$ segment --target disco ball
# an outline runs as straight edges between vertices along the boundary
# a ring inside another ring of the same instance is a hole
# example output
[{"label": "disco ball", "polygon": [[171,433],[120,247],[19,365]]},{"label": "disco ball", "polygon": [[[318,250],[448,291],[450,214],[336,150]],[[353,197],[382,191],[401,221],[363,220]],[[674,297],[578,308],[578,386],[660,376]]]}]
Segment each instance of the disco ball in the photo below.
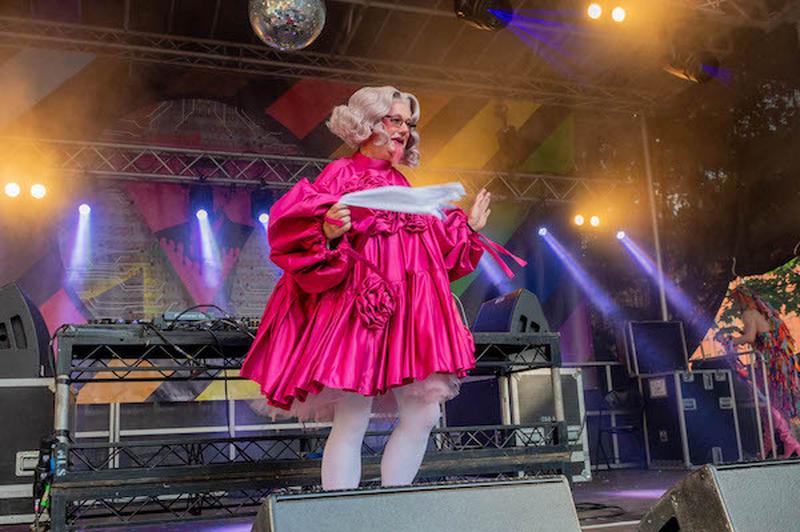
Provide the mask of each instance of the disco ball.
[{"label": "disco ball", "polygon": [[326,18],[326,10],[324,0],[249,0],[249,18],[254,31],[264,43],[278,50],[285,51],[300,50],[311,44],[320,34],[325,24]]}]

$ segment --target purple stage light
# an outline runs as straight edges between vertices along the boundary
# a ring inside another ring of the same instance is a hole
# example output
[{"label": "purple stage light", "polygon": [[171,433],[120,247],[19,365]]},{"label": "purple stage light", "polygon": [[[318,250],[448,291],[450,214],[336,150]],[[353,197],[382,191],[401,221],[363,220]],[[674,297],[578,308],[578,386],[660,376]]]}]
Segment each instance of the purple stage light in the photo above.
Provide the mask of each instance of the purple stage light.
[{"label": "purple stage light", "polygon": [[269,221],[269,215],[266,213],[262,213],[258,216],[258,220],[262,225],[267,225]]},{"label": "purple stage light", "polygon": [[[664,280],[664,291],[667,299],[680,316],[687,320],[693,319],[696,313],[692,301],[675,284],[665,277]],[[622,243],[640,266],[656,283],[659,283],[659,277],[656,265],[651,257],[631,240],[628,236],[620,240]],[[707,326],[703,331],[703,335],[707,329]]]},{"label": "purple stage light", "polygon": [[[220,279],[222,270],[220,253],[214,237],[213,231],[206,210],[200,209],[197,214],[199,222],[201,242],[201,249],[203,272],[203,278],[207,286],[218,286]],[[200,213],[204,213],[203,217]]]},{"label": "purple stage light", "polygon": [[593,303],[605,314],[611,316],[617,316],[619,312],[616,306],[604,292],[579,265],[567,250],[549,233],[545,232],[542,236],[570,273],[573,278]]},{"label": "purple stage light", "polygon": [[616,237],[619,240],[624,240],[626,237],[626,232],[621,230],[617,232]]},{"label": "purple stage light", "polygon": [[81,204],[79,207],[79,212],[82,216],[86,216],[90,214],[91,212],[91,207],[87,204]]},{"label": "purple stage light", "polygon": [[548,231],[545,227],[542,227],[538,230],[538,234],[543,237],[547,235]]}]

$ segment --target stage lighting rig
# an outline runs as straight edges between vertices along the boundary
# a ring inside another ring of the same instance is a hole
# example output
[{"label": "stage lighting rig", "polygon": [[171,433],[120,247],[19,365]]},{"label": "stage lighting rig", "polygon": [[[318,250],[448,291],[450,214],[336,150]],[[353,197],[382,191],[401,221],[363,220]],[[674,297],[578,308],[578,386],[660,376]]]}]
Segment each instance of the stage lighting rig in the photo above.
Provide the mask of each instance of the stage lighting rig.
[{"label": "stage lighting rig", "polygon": [[487,31],[496,31],[504,28],[505,25],[501,19],[494,14],[495,11],[508,12],[512,11],[511,0],[455,0],[454,5],[455,12],[457,16],[476,28]]},{"label": "stage lighting rig", "polygon": [[199,219],[204,219],[209,217],[213,211],[213,188],[207,185],[195,185],[190,188],[189,195],[190,212],[195,215]]},{"label": "stage lighting rig", "polygon": [[275,201],[274,195],[272,190],[267,188],[261,188],[254,190],[251,194],[251,214],[253,218],[263,224],[268,223],[268,219],[270,210]]},{"label": "stage lighting rig", "polygon": [[701,51],[684,56],[683,58],[673,56],[673,58],[668,65],[664,66],[663,70],[679,78],[696,83],[705,83],[716,77],[720,70],[720,64],[719,60],[713,53],[705,51]]}]

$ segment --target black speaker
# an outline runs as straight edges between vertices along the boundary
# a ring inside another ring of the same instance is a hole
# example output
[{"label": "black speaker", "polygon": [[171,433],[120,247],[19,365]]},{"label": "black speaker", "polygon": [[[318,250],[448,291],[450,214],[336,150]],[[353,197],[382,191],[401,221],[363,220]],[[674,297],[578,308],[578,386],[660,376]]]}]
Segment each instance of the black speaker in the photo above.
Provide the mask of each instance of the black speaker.
[{"label": "black speaker", "polygon": [[389,530],[393,532],[418,532],[422,531],[453,532],[474,531],[577,532],[581,530],[567,480],[561,477],[535,479],[439,484],[290,495],[271,495],[262,506],[253,525],[252,532],[306,532],[316,530],[331,532],[374,532],[380,530]]},{"label": "black speaker", "polygon": [[800,490],[800,460],[790,460],[721,466],[707,465],[688,475],[665,494],[641,521],[637,532],[676,532],[681,531],[732,532],[792,531],[800,529],[800,507],[797,503],[797,494]]},{"label": "black speaker", "polygon": [[21,378],[34,378],[44,376],[52,376],[52,364],[49,357],[49,332],[38,308],[14,282],[0,288],[0,378],[6,379]]},{"label": "black speaker", "polygon": [[485,302],[481,305],[475,322],[472,328],[473,332],[549,332],[550,328],[538,299],[535,294],[525,289],[521,289]]}]

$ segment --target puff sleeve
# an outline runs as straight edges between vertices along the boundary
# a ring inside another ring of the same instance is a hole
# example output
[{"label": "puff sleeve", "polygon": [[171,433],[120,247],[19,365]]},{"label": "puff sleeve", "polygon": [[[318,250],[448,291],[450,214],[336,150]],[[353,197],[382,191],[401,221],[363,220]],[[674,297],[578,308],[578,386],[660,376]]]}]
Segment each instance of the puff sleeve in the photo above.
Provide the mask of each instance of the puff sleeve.
[{"label": "puff sleeve", "polygon": [[467,224],[467,215],[462,209],[458,208],[445,211],[446,219],[441,221],[437,220],[432,224],[434,237],[439,245],[444,259],[445,267],[448,271],[450,280],[454,281],[470,273],[476,269],[484,250],[477,232],[473,231]]},{"label": "puff sleeve", "polygon": [[334,288],[346,278],[352,266],[352,257],[345,252],[349,245],[346,235],[330,246],[323,232],[322,226],[325,213],[339,198],[335,169],[328,166],[314,184],[304,179],[298,183],[272,206],[268,228],[268,236],[271,260],[294,280],[303,291],[310,293],[320,293]]}]

